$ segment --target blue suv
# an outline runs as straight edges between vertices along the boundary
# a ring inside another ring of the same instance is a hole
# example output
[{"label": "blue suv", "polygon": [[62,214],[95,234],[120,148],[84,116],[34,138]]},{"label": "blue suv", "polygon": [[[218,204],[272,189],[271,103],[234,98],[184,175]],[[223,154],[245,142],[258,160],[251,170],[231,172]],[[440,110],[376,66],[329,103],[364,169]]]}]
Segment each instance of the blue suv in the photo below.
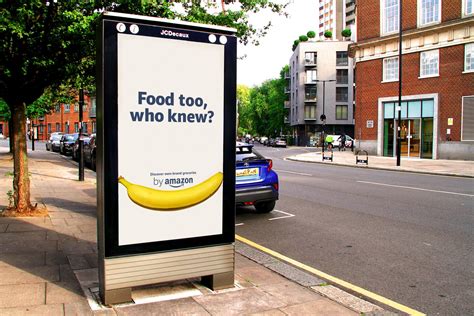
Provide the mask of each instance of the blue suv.
[{"label": "blue suv", "polygon": [[278,176],[272,169],[273,164],[271,159],[266,159],[253,148],[253,145],[239,142],[237,142],[236,147],[236,205],[253,205],[258,213],[267,213],[272,211],[279,196],[278,189],[279,189]]}]

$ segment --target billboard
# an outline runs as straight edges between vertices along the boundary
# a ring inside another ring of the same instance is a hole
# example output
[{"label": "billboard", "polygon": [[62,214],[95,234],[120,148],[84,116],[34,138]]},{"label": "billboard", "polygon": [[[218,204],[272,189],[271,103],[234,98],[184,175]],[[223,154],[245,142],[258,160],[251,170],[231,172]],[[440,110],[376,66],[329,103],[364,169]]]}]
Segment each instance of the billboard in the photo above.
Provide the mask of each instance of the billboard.
[{"label": "billboard", "polygon": [[101,67],[98,112],[98,153],[97,160],[99,223],[99,243],[105,258],[120,256],[186,249],[234,242],[235,184],[235,139],[236,39],[232,30],[211,26],[120,14],[105,14],[102,23],[102,42],[99,63]]}]

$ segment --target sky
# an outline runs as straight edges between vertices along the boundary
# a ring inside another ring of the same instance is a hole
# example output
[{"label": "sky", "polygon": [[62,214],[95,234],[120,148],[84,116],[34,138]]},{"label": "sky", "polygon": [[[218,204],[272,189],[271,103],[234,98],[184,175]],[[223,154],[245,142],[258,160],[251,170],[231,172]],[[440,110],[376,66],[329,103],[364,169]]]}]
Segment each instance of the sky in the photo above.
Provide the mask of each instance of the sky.
[{"label": "sky", "polygon": [[238,60],[237,67],[237,82],[251,87],[260,84],[264,81],[269,79],[278,78],[281,68],[288,63],[292,53],[291,49],[294,41],[301,35],[305,35],[310,29],[317,33],[318,23],[318,0],[294,0],[287,6],[288,18],[269,12],[258,12],[251,17],[251,23],[258,25],[263,25],[270,20],[272,21],[272,26],[265,37],[261,38],[259,47],[251,44],[244,45],[239,43],[238,48],[238,57],[246,55],[244,59]]}]

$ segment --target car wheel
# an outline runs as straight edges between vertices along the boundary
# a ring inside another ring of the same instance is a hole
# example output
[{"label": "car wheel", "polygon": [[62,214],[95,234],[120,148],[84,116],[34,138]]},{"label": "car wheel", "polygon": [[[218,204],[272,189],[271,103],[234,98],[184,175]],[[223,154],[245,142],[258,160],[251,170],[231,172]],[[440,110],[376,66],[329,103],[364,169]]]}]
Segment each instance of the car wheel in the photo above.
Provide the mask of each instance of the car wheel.
[{"label": "car wheel", "polygon": [[274,208],[276,203],[276,201],[267,201],[269,202],[264,202],[256,203],[255,206],[257,212],[260,213],[267,213],[271,212]]}]

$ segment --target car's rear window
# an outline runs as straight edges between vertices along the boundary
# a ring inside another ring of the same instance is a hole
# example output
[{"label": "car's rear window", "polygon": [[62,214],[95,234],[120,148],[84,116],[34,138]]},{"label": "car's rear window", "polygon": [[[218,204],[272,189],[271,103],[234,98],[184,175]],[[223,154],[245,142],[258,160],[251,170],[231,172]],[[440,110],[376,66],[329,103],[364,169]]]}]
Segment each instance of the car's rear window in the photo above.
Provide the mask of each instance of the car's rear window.
[{"label": "car's rear window", "polygon": [[239,162],[251,160],[257,160],[264,159],[264,157],[255,150],[254,150],[252,146],[238,146],[240,147],[236,147],[236,162]]}]

